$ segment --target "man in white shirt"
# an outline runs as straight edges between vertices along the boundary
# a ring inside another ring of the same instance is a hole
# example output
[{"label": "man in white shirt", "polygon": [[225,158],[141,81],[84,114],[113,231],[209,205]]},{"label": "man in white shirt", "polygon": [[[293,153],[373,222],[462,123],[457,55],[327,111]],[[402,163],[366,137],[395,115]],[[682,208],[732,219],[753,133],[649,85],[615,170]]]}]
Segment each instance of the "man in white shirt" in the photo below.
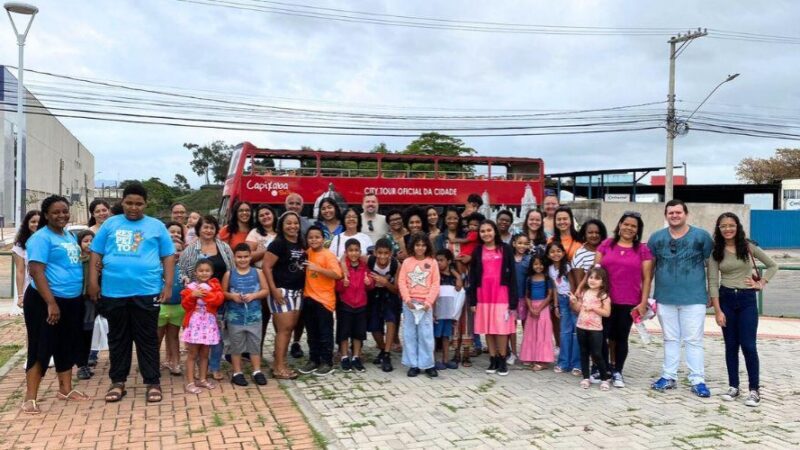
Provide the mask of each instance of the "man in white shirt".
[{"label": "man in white shirt", "polygon": [[373,193],[369,193],[364,195],[362,202],[363,213],[361,214],[362,218],[362,227],[361,232],[366,234],[371,238],[372,242],[377,242],[377,240],[384,237],[388,232],[388,226],[385,215],[378,214],[379,204],[377,196]]}]

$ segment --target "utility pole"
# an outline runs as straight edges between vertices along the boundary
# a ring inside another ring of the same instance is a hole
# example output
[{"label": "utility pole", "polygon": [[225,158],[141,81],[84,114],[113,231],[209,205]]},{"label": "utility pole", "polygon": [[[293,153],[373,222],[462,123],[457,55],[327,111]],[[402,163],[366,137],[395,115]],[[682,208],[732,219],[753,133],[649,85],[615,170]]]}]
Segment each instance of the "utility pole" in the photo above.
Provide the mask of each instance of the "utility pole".
[{"label": "utility pole", "polygon": [[[675,114],[675,61],[682,51],[695,39],[707,35],[707,30],[698,28],[696,31],[689,31],[685,34],[679,34],[673,37],[668,41],[670,45],[669,80],[668,108],[667,113],[667,145],[665,169],[665,180],[664,201],[667,202],[673,199],[674,144],[674,140],[677,134],[677,124]],[[682,44],[676,48],[678,43]]]},{"label": "utility pole", "polygon": [[63,179],[64,163],[63,159],[60,159],[59,164],[59,196],[63,195],[63,190],[62,192],[63,184]]}]

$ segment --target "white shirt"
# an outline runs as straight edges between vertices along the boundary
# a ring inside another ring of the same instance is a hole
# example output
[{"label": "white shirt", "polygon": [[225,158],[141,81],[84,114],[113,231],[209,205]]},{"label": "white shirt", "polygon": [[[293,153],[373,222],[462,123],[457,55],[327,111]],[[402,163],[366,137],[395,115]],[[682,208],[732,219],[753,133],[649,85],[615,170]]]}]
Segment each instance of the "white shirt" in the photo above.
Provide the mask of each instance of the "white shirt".
[{"label": "white shirt", "polygon": [[574,268],[578,268],[588,272],[594,264],[595,258],[595,251],[588,250],[585,246],[581,246],[580,250],[577,250],[574,256],[572,261],[572,265]]},{"label": "white shirt", "polygon": [[[267,249],[269,245],[275,238],[277,234],[269,234],[268,236],[264,236],[259,233],[257,229],[253,228],[248,234],[246,238],[246,242],[254,242],[265,250]],[[260,260],[256,262],[255,261],[254,266],[261,269],[263,260]]]},{"label": "white shirt", "polygon": [[16,294],[24,294],[28,287],[30,283],[31,279],[28,269],[28,263],[27,254],[26,250],[21,247],[17,244],[15,244],[11,251],[15,254],[23,258],[25,266],[25,274],[24,278],[23,291]]},{"label": "white shirt", "polygon": [[[554,265],[549,267],[549,275],[556,287],[558,295],[567,295],[571,292],[569,280],[568,275],[565,275],[561,277],[558,276],[558,269]],[[566,274],[570,274],[569,273],[572,268],[571,264],[567,264]]]},{"label": "white shirt", "polygon": [[[377,214],[373,218],[369,218],[363,213],[361,214],[362,224],[361,232],[369,236],[373,243],[377,242],[377,240],[384,237],[389,231],[388,222],[387,224],[385,215]],[[370,231],[369,226],[370,220],[372,223],[372,231]]]},{"label": "white shirt", "polygon": [[351,236],[346,236],[344,232],[333,237],[329,249],[337,258],[337,259],[346,254],[346,242],[350,239],[357,239],[360,244],[361,255],[367,255],[368,248],[373,246],[373,241],[366,233],[357,233]]}]

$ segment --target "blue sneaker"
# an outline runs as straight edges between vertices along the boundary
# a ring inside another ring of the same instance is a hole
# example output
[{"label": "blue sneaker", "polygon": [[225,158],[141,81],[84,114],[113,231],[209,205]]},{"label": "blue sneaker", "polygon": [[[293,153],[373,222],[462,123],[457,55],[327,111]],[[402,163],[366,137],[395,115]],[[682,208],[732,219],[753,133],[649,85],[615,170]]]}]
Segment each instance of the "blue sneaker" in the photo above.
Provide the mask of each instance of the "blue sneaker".
[{"label": "blue sneaker", "polygon": [[710,391],[705,384],[706,383],[699,383],[692,386],[691,391],[699,397],[706,398],[710,397],[711,395]]},{"label": "blue sneaker", "polygon": [[676,381],[668,378],[661,377],[656,381],[651,384],[651,389],[662,392],[669,389],[674,389],[676,386]]}]

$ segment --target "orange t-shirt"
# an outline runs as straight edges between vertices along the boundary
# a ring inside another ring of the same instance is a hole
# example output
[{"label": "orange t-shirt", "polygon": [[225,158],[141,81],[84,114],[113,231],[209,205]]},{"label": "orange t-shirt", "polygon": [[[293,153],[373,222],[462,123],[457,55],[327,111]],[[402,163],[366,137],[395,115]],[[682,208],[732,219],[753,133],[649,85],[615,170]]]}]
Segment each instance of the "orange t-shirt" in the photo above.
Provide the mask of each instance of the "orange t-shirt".
[{"label": "orange t-shirt", "polygon": [[218,235],[219,239],[225,242],[229,245],[232,250],[240,243],[245,243],[250,230],[242,231],[241,230],[231,235],[230,233],[227,224],[220,229]]},{"label": "orange t-shirt", "polygon": [[[322,304],[327,309],[330,311],[335,311],[336,297],[335,289],[336,285],[336,280],[325,276],[315,271],[306,269],[305,286],[303,290],[303,296],[308,297]],[[327,249],[323,249],[316,251],[309,249],[307,252],[309,262],[317,265],[326,270],[332,270],[341,276],[342,272],[341,265],[333,253]]]}]

